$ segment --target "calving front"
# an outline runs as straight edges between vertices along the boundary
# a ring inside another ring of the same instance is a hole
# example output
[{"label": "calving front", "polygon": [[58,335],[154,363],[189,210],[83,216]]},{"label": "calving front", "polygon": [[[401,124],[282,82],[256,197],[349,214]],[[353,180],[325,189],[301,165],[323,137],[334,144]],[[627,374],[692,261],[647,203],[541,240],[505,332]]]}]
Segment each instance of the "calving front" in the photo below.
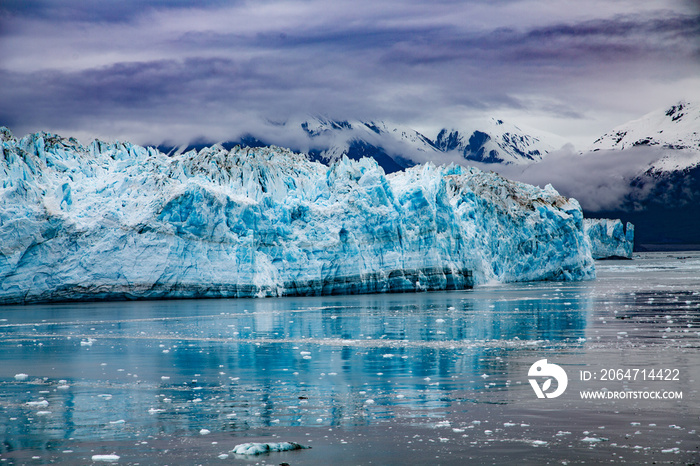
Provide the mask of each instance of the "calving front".
[{"label": "calving front", "polygon": [[590,279],[595,275],[590,245],[584,234],[582,213],[577,201],[560,196],[551,186],[543,189],[470,168],[426,164],[388,175],[371,159],[352,161],[345,158],[328,168],[287,150],[272,148],[226,150],[218,146],[169,157],[151,148],[96,141],[85,148],[74,140],[40,132],[17,140],[4,128],[0,161],[0,303],[96,299],[271,296],[458,289],[495,281]]}]

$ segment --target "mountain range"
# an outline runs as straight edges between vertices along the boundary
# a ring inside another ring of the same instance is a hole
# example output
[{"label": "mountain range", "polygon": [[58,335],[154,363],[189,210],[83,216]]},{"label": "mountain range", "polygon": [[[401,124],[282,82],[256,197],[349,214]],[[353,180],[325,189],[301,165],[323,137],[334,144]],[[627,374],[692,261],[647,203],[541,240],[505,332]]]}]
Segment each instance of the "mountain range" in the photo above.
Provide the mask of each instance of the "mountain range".
[{"label": "mountain range", "polygon": [[[387,173],[399,171],[412,166],[430,161],[436,164],[475,162],[488,164],[523,165],[539,161],[549,152],[563,145],[565,141],[553,135],[533,134],[534,129],[526,131],[501,119],[492,118],[473,122],[460,128],[448,127],[440,129],[434,137],[429,137],[414,129],[381,121],[335,120],[319,116],[298,120],[294,120],[279,124],[270,124],[264,128],[232,140],[217,143],[228,149],[236,145],[247,146],[280,146],[307,154],[311,160],[329,164],[339,160],[343,155],[356,160],[366,157],[374,158]],[[162,152],[174,154],[209,146],[218,141],[203,140],[184,146],[157,145]]]}]

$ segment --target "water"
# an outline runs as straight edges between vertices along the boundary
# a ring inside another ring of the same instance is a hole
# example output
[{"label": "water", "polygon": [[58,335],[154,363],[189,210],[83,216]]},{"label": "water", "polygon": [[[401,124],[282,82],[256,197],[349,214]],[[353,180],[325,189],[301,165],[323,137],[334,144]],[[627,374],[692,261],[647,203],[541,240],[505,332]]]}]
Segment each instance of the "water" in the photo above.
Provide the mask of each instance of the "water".
[{"label": "water", "polygon": [[[700,402],[697,389],[700,376],[700,253],[646,253],[631,261],[598,262],[598,279],[588,282],[511,284],[457,292],[306,298],[89,303],[0,308],[0,464],[89,464],[93,455],[117,454],[120,464],[465,464],[588,464],[593,462],[683,464],[700,459]],[[568,389],[558,398],[538,399],[527,375],[534,362],[545,358],[563,368],[568,376]],[[294,441],[313,448],[248,457],[229,453],[237,443]],[[612,392],[682,392],[682,399],[581,399],[581,390],[605,390]],[[600,380],[610,369],[622,369],[621,380]],[[581,380],[581,370],[590,373],[590,381]],[[655,370],[670,370],[657,380]]]}]

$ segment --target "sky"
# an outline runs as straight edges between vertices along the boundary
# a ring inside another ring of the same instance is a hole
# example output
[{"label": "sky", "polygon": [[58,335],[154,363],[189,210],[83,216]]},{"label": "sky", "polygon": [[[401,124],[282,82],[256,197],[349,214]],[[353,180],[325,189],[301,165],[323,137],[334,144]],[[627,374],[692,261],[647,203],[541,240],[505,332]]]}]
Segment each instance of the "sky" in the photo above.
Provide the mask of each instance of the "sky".
[{"label": "sky", "polygon": [[89,141],[94,138],[126,140],[141,144],[186,143],[195,140],[229,140],[270,123],[281,123],[300,115],[321,115],[335,119],[383,120],[411,127],[432,136],[442,127],[459,127],[460,122],[488,116],[559,135],[581,149],[615,126],[682,99],[700,100],[700,0],[536,0],[394,1],[360,0],[345,2],[310,0],[275,1],[165,0],[150,1],[2,0],[0,4],[0,124],[8,127],[18,136],[37,131],[49,131]]}]

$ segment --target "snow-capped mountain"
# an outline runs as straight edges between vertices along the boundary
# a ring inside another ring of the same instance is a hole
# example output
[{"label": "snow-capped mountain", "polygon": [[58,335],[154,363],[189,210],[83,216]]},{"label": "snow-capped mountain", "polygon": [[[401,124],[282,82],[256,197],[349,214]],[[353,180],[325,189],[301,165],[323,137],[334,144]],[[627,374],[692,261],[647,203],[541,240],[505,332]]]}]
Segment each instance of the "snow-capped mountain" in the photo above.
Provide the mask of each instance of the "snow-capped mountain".
[{"label": "snow-capped mountain", "polygon": [[656,110],[640,118],[618,126],[595,141],[589,150],[594,151],[610,149],[621,150],[627,150],[640,147],[649,147],[661,149],[659,159],[654,161],[650,169],[655,172],[670,172],[687,169],[700,164],[700,104],[682,100],[668,108]]},{"label": "snow-capped mountain", "polygon": [[[422,163],[431,162],[438,164],[449,163],[467,164],[471,162],[523,165],[539,161],[546,153],[563,145],[565,141],[550,135],[534,135],[502,120],[494,118],[469,122],[458,128],[451,127],[442,129],[432,138],[412,128],[383,121],[337,120],[317,116],[303,119],[293,119],[282,124],[273,124],[249,132],[239,139],[218,143],[228,149],[238,144],[249,147],[268,146],[277,146],[308,154],[310,159],[328,165],[338,160],[344,155],[353,160],[369,157],[374,158],[388,174]],[[163,152],[180,153],[190,149],[200,149],[216,142],[210,141],[179,148],[158,146]]]},{"label": "snow-capped mountain", "polygon": [[456,151],[466,160],[484,163],[525,164],[539,161],[549,152],[557,147],[550,142],[545,141],[541,136],[537,137],[526,133],[516,126],[495,118],[473,124],[471,128],[453,129],[442,129],[438,134],[434,142],[435,147],[444,152]]},{"label": "snow-capped mountain", "polygon": [[[629,184],[629,189],[620,207],[603,213],[602,216],[616,217],[635,224],[638,244],[648,244],[650,248],[663,247],[700,247],[700,165],[700,104],[683,100],[667,108],[658,110],[619,126],[604,135],[593,143],[590,154],[603,151],[610,160],[620,159],[618,170],[622,173],[628,168],[623,165],[640,158],[644,159],[638,172],[621,178],[619,182]],[[602,212],[586,212],[592,216],[599,216]]]},{"label": "snow-capped mountain", "polygon": [[[341,159],[343,155],[355,160],[365,157],[372,157],[389,173],[393,172],[428,161],[438,161],[440,152],[429,139],[417,131],[404,126],[392,125],[382,121],[335,121],[320,116],[303,121],[298,124],[308,138],[308,151],[302,147],[293,149],[308,153],[311,158],[327,165]],[[266,136],[260,136],[261,141]]]},{"label": "snow-capped mountain", "polygon": [[595,141],[590,150],[613,149],[618,149],[622,150],[639,146],[656,146],[673,149],[688,149],[700,151],[700,105],[683,100],[668,108],[656,110],[638,119],[626,123],[615,128]]}]

